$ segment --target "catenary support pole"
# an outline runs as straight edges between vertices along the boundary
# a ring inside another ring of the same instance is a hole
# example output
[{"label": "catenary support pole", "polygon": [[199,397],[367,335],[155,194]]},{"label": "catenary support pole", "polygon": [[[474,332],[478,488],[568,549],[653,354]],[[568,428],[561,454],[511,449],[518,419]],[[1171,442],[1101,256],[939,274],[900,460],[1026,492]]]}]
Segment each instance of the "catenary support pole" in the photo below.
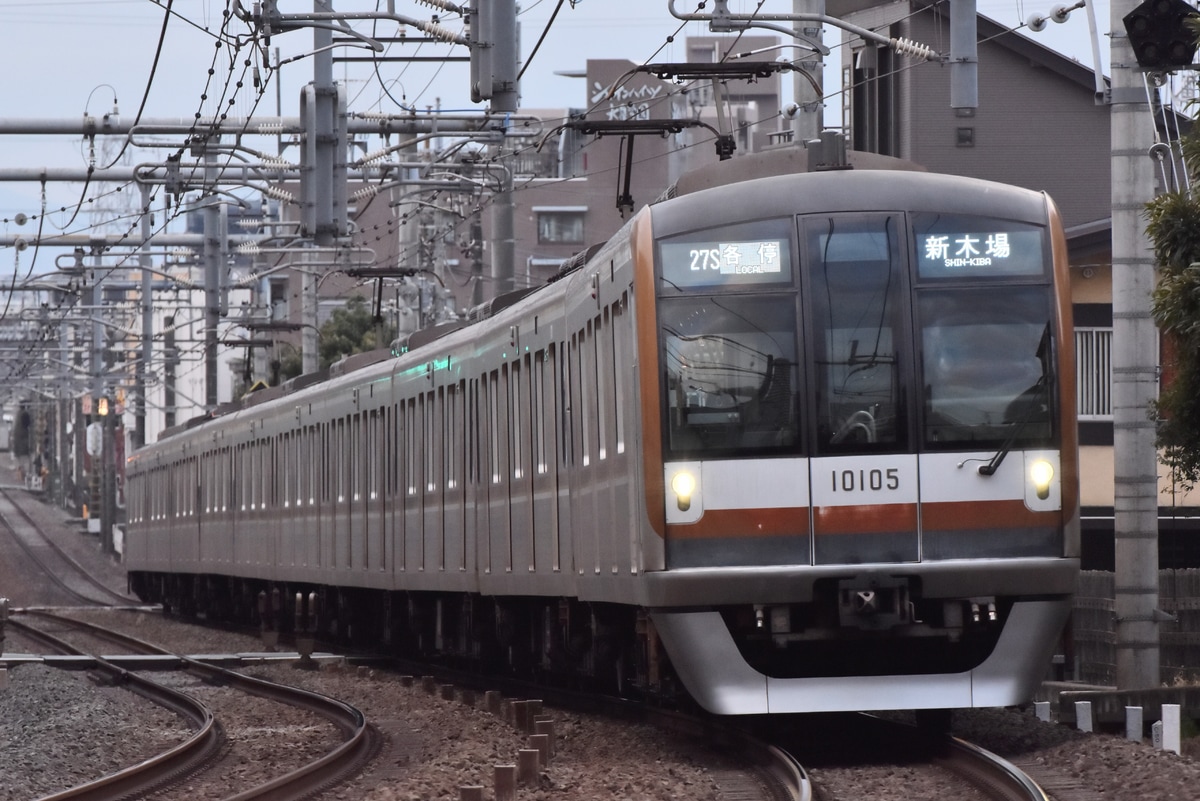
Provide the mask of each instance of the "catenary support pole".
[{"label": "catenary support pole", "polygon": [[1122,689],[1157,687],[1160,680],[1159,625],[1155,618],[1158,598],[1157,466],[1154,424],[1149,415],[1149,405],[1157,393],[1157,333],[1151,314],[1151,293],[1156,279],[1151,249],[1145,230],[1144,208],[1153,195],[1154,175],[1150,152],[1155,130],[1143,83],[1122,20],[1138,0],[1117,0],[1111,4],[1111,141],[1113,318],[1112,397],[1114,423],[1114,472],[1116,663],[1117,684]]},{"label": "catenary support pole", "polygon": [[[793,77],[794,99],[797,109],[793,120],[794,142],[806,143],[818,138],[823,126],[823,99],[808,80],[798,73]],[[800,67],[811,75],[818,86],[823,85],[823,59],[819,52],[805,52],[800,60]],[[798,14],[825,14],[825,0],[793,0],[793,13]],[[807,39],[821,41],[821,23],[799,20],[795,22],[795,32]]]}]

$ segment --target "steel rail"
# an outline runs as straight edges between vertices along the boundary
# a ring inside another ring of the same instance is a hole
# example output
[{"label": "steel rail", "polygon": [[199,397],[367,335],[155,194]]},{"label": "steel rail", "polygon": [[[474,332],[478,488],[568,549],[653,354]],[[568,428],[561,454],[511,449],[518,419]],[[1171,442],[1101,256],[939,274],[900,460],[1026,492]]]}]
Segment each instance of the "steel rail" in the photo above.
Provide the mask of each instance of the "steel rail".
[{"label": "steel rail", "polygon": [[997,801],[1049,801],[1047,794],[1030,776],[1011,763],[998,755],[956,737],[948,737],[950,755],[934,760],[937,764],[967,780]]},{"label": "steel rail", "polygon": [[343,778],[368,759],[375,745],[372,731],[363,713],[351,705],[325,695],[249,676],[168,651],[138,638],[88,622],[77,620],[41,610],[28,610],[24,613],[83,630],[93,636],[105,638],[137,652],[148,654],[171,655],[181,660],[187,672],[210,684],[226,686],[242,692],[309,711],[333,723],[345,735],[342,743],[321,757],[296,770],[267,781],[229,797],[226,801],[250,801],[255,798],[270,801],[298,798],[311,794],[316,788],[331,785]]},{"label": "steel rail", "polygon": [[[153,757],[95,780],[43,797],[38,801],[108,801],[146,792],[175,780],[196,770],[218,752],[224,736],[211,711],[199,701],[186,694],[127,671],[98,657],[92,657],[94,661],[93,671],[100,673],[113,685],[122,687],[180,715],[197,730],[189,739]],[[62,639],[17,620],[10,618],[7,624],[27,638],[40,643],[60,654],[83,655],[79,650]]]},{"label": "steel rail", "polygon": [[[25,540],[4,514],[0,511],[0,524],[9,531],[12,538],[25,554],[57,588],[82,604],[90,606],[103,606],[104,602],[80,592],[68,584],[56,571],[52,570],[34,550],[33,546]],[[11,499],[3,498],[11,503]]]},{"label": "steel rail", "polygon": [[[60,558],[71,566],[89,585],[118,603],[127,604],[138,600],[113,591],[98,580],[46,534],[34,519],[26,513],[6,489],[0,489],[0,497],[11,505],[18,515],[41,539]],[[13,532],[14,538],[20,546],[43,570],[59,587],[83,603],[90,605],[102,605],[106,602],[91,598],[70,587],[34,553],[31,546],[21,537],[4,512],[0,510],[0,521]]]}]

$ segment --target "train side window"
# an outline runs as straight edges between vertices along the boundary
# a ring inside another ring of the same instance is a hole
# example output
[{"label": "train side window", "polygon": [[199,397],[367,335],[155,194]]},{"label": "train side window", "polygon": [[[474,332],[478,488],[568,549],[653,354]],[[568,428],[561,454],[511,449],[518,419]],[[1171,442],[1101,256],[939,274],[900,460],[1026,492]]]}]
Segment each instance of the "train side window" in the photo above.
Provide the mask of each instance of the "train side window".
[{"label": "train side window", "polygon": [[596,316],[596,324],[593,341],[597,407],[597,457],[602,461],[608,458],[608,431],[613,414],[610,405],[614,399],[610,391],[612,371],[611,361],[612,355],[611,348],[604,345],[611,345],[611,309],[605,306],[601,315]]},{"label": "train side window", "polygon": [[466,419],[466,424],[464,433],[465,461],[466,481],[471,484],[478,484],[479,469],[477,449],[478,416],[476,405],[478,401],[478,379],[472,379],[466,383],[465,390],[466,394],[464,399],[465,403],[464,415]]},{"label": "train side window", "polygon": [[417,401],[414,397],[407,400],[405,416],[405,475],[406,495],[411,496],[417,495],[417,487],[416,452],[420,429],[417,428]]},{"label": "train side window", "polygon": [[332,480],[334,484],[334,503],[343,503],[346,499],[346,492],[344,471],[345,467],[345,440],[344,436],[345,421],[342,417],[332,421],[331,441],[333,462],[332,467]]},{"label": "train side window", "polygon": [[394,498],[396,494],[396,409],[394,405],[383,408],[383,456],[384,460],[382,469],[383,493],[386,498]]},{"label": "train side window", "polygon": [[439,406],[439,391],[430,391],[424,395],[424,432],[423,475],[425,492],[434,492],[437,488],[437,476],[436,457],[439,447],[439,437],[440,429],[438,416]]},{"label": "train side window", "polygon": [[510,397],[509,401],[510,417],[510,458],[512,469],[512,478],[521,480],[525,471],[525,459],[527,448],[523,446],[522,438],[525,428],[526,412],[523,400],[523,381],[526,373],[519,358],[511,364]]},{"label": "train side window", "polygon": [[380,410],[372,409],[369,413],[370,446],[366,448],[369,473],[368,482],[369,500],[376,500],[382,495],[381,478],[385,466],[386,446],[381,446],[385,441],[384,421],[381,417]]},{"label": "train side window", "polygon": [[294,461],[291,456],[292,436],[290,432],[285,432],[280,435],[280,445],[282,468],[279,472],[279,480],[281,487],[281,506],[285,509],[291,508],[292,484],[295,478],[293,470]]},{"label": "train side window", "polygon": [[906,354],[904,330],[904,248],[902,219],[892,214],[870,217],[833,215],[808,220],[806,227],[807,272],[810,277],[815,365],[817,448],[820,453],[852,453],[901,450],[907,447],[908,425],[903,403]]},{"label": "train side window", "polygon": [[205,515],[210,514],[212,510],[211,505],[212,489],[211,475],[211,458],[209,452],[203,452],[200,457],[201,467],[200,472],[202,479],[200,483],[202,498],[202,510]]},{"label": "train side window", "polygon": [[286,433],[285,444],[285,458],[283,471],[286,487],[282,500],[285,507],[289,508],[299,503],[299,486],[300,480],[299,471],[300,465],[298,455],[299,433],[294,431]]},{"label": "train side window", "polygon": [[277,507],[278,503],[278,487],[277,482],[279,471],[275,468],[278,457],[278,437],[272,436],[265,439],[263,451],[264,467],[263,503],[264,509]]},{"label": "train side window", "polygon": [[489,435],[488,452],[490,481],[494,484],[501,483],[500,464],[500,449],[498,440],[499,432],[499,371],[491,371],[489,382],[485,376],[485,392],[487,404],[488,426]]},{"label": "train side window", "polygon": [[531,386],[530,394],[531,422],[533,429],[533,463],[535,474],[542,475],[547,474],[546,453],[546,431],[545,384],[546,350],[538,350],[528,364],[530,370]]},{"label": "train side window", "polygon": [[257,439],[254,444],[254,489],[257,508],[264,511],[267,504],[267,468],[267,443],[265,439]]},{"label": "train side window", "polygon": [[462,389],[466,384],[450,385],[446,388],[445,450],[444,466],[445,470],[445,486],[449,491],[459,488],[462,465],[463,431],[464,425],[462,417]]},{"label": "train side window", "polygon": [[577,341],[574,334],[569,341],[560,350],[563,357],[559,364],[559,370],[556,376],[559,391],[561,420],[558,429],[560,433],[562,465],[568,466],[574,463],[574,438],[572,413],[574,364],[577,360]]},{"label": "train side window", "polygon": [[349,454],[349,494],[351,499],[356,502],[362,499],[364,491],[362,432],[363,424],[362,415],[357,413],[351,416],[348,448]]}]

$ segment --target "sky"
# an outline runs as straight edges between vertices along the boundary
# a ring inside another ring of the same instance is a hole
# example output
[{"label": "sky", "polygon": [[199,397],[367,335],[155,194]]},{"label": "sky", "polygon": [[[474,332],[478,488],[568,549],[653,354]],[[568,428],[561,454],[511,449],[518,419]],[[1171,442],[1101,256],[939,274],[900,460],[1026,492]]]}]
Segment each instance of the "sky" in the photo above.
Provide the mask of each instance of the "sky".
[{"label": "sky", "polygon": [[[301,87],[312,79],[312,31],[307,29],[278,34],[270,42],[284,60],[300,57],[282,67],[272,82],[256,103],[251,74],[241,65],[249,49],[232,61],[226,51],[217,48],[213,32],[220,30],[225,0],[175,0],[153,81],[149,81],[167,0],[0,0],[0,25],[6,45],[0,49],[4,117],[67,120],[107,113],[116,107],[124,120],[133,120],[144,100],[143,117],[192,119],[197,112],[208,114],[219,108],[234,116],[262,114],[296,115]],[[528,62],[521,86],[523,108],[581,107],[587,102],[584,81],[555,73],[583,70],[589,58],[624,58],[636,63],[684,60],[684,38],[709,33],[702,22],[683,23],[669,15],[668,0],[525,0],[520,13],[522,60]],[[482,106],[470,103],[465,65],[391,64],[381,66],[379,78],[364,64],[335,64],[335,78],[348,85],[351,110],[399,112],[399,105],[475,110]],[[91,154],[79,136],[6,135],[0,150],[0,174],[6,167],[86,167]],[[1092,66],[1086,11],[1079,9],[1062,25],[1051,24],[1031,38]],[[16,214],[39,215],[43,204],[40,184],[0,182],[0,231],[13,234]],[[1014,28],[1034,14],[1050,14],[1050,3],[978,0],[979,12]],[[70,213],[49,213],[79,200],[79,186],[46,185],[46,222],[66,226]],[[793,0],[729,0],[732,13],[748,13],[760,5],[765,13],[790,13]],[[464,47],[396,45],[388,53],[414,56],[465,55]],[[415,0],[394,0],[396,14],[428,20],[434,10]],[[1108,0],[1095,7],[1103,62],[1107,63]],[[375,0],[334,0],[335,10],[364,12],[389,5]],[[231,67],[243,84],[231,106],[222,99]],[[278,0],[284,14],[311,11],[311,0]],[[141,150],[134,155],[138,161],[161,160],[165,152]],[[558,12],[537,53],[528,58],[557,6]],[[675,0],[679,11],[693,11],[696,0]],[[229,30],[246,36],[249,26],[235,19]],[[374,29],[384,37],[396,33],[394,27],[382,22]],[[444,26],[457,31],[462,26],[457,18],[443,18]],[[365,55],[365,50],[347,48],[337,54]],[[837,33],[827,29],[826,42],[836,45]],[[358,31],[371,32],[371,22],[358,22]],[[0,253],[0,273],[11,270]],[[838,120],[841,114],[827,113],[827,120]]]}]

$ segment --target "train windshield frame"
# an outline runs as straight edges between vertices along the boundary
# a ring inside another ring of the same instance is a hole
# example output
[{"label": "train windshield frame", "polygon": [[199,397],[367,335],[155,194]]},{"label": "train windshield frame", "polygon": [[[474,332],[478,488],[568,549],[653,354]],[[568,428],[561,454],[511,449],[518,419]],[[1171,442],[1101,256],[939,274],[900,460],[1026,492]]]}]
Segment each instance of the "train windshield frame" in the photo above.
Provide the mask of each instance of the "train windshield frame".
[{"label": "train windshield frame", "polygon": [[795,222],[790,216],[700,230],[659,240],[657,247],[660,340],[667,424],[664,431],[667,449],[673,453],[702,453],[711,457],[795,452],[800,440],[798,393],[801,387],[797,339],[798,311],[795,284]]},{"label": "train windshield frame", "polygon": [[[981,215],[897,211],[817,213],[720,226],[661,238],[657,243],[658,312],[664,449],[669,458],[745,458],[807,454],[813,456],[1048,447],[1059,441],[1058,388],[1053,369],[1057,333],[1048,226]],[[706,268],[727,243],[765,243],[788,264],[767,274]]]}]

